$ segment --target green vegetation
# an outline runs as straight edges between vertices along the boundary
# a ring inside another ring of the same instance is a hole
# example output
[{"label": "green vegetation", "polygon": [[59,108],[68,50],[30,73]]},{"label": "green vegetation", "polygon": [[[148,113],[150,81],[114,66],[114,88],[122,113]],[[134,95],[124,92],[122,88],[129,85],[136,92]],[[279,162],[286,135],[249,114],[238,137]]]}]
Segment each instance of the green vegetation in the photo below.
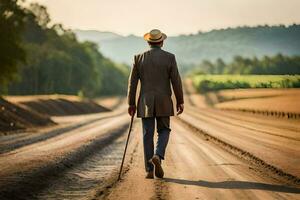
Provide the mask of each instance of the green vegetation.
[{"label": "green vegetation", "polygon": [[[79,42],[73,32],[64,29],[61,24],[49,25],[50,17],[45,7],[35,4],[31,4],[27,9],[17,5],[17,0],[6,0],[1,2],[0,17],[0,55],[1,61],[0,83],[2,92],[15,95],[48,94],[56,93],[65,94],[72,94],[90,97],[115,94],[126,94],[127,77],[129,72],[129,67],[122,64],[117,64],[105,57],[99,52],[96,44],[89,42]],[[2,58],[5,58],[7,62],[2,62]]]},{"label": "green vegetation", "polygon": [[18,0],[1,0],[0,3],[0,89],[8,85],[9,80],[13,79],[17,71],[19,62],[25,61],[25,53],[21,45],[21,34],[23,30],[24,26],[24,22],[23,21],[25,14],[24,10],[17,6],[16,1]]},{"label": "green vegetation", "polygon": [[272,57],[266,56],[260,59],[256,58],[257,57],[251,58],[244,58],[240,56],[235,56],[232,62],[225,63],[222,59],[217,59],[214,63],[207,60],[203,61],[200,65],[195,65],[190,73],[191,74],[223,74],[264,74],[279,75],[290,74],[288,75],[300,74],[300,56],[284,56],[280,54]]},{"label": "green vegetation", "polygon": [[194,85],[199,92],[204,92],[215,91],[225,89],[248,88],[300,88],[300,75],[196,75],[191,77]]},{"label": "green vegetation", "polygon": [[200,92],[206,92],[224,89],[247,88],[287,88],[300,87],[300,75],[295,75],[300,73],[300,56],[284,56],[279,54],[273,57],[265,56],[260,59],[255,57],[251,59],[238,56],[235,57],[232,62],[225,63],[222,59],[218,59],[214,62],[204,61],[199,65],[194,67],[194,70],[189,72],[189,76],[192,77],[193,83]]}]

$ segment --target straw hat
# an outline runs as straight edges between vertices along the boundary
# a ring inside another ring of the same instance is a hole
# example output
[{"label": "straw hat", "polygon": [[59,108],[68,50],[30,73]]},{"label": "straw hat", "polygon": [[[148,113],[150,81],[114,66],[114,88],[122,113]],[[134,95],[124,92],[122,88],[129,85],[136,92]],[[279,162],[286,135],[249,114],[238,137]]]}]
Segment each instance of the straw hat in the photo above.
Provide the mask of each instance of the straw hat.
[{"label": "straw hat", "polygon": [[159,30],[158,29],[154,29],[152,30],[148,33],[147,33],[144,35],[144,39],[149,42],[157,42],[157,43],[162,41],[167,38],[167,35],[163,33]]}]

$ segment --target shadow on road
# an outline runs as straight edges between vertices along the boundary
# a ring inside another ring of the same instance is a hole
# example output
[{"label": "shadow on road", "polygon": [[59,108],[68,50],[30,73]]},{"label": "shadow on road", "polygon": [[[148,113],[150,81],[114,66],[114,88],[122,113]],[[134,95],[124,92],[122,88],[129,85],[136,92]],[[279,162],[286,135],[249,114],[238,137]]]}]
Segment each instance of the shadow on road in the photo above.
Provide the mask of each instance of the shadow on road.
[{"label": "shadow on road", "polygon": [[290,187],[282,185],[276,185],[263,183],[244,181],[230,181],[214,182],[206,181],[202,180],[196,181],[181,179],[168,178],[164,178],[164,182],[169,182],[181,184],[186,185],[192,185],[206,187],[210,188],[231,189],[252,189],[261,190],[272,191],[277,192],[292,193],[300,194],[300,188]]}]

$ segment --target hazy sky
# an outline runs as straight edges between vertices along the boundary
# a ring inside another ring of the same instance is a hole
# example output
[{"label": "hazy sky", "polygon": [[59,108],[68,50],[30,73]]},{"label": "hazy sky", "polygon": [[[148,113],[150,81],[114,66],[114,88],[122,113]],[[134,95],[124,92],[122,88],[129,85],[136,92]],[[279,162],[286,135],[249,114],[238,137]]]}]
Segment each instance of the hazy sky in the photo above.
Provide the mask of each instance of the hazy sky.
[{"label": "hazy sky", "polygon": [[121,34],[126,35],[130,34],[141,35],[153,28],[159,28],[168,35],[174,35],[191,33],[195,33],[199,30],[204,31],[229,27],[234,27],[242,25],[248,25],[253,26],[259,24],[285,24],[300,23],[300,0],[27,0],[27,2],[38,2],[47,6],[50,14],[55,23],[62,23],[68,28],[85,29],[83,30],[91,29],[103,31],[112,31]]}]

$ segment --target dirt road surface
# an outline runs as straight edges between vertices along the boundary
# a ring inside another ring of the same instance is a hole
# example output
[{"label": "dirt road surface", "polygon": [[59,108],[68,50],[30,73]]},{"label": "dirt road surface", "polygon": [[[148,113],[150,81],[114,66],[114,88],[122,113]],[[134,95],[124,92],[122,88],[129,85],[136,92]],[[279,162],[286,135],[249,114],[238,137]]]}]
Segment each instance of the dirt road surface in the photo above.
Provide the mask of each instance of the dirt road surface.
[{"label": "dirt road surface", "polygon": [[60,125],[50,130],[44,130],[20,133],[0,137],[0,199],[133,199],[283,199],[300,199],[300,170],[300,122],[296,120],[280,119],[232,111],[224,111],[206,107],[202,97],[193,96],[183,115],[179,117],[173,117],[171,123],[172,132],[163,165],[166,176],[162,179],[145,179],[142,143],[142,137],[140,120],[136,118],[125,163],[123,177],[121,181],[116,180],[121,160],[130,118],[126,113],[126,104],[119,106],[115,111],[108,113],[52,118]]},{"label": "dirt road surface", "polygon": [[[300,199],[300,190],[293,186],[288,186],[280,181],[266,175],[258,168],[242,160],[207,140],[194,133],[175,119],[172,124],[173,130],[165,160],[163,164],[165,171],[165,175],[164,179],[149,180],[144,178],[145,174],[143,163],[142,143],[139,143],[138,152],[130,169],[121,182],[117,183],[116,185],[104,199]],[[137,137],[142,137],[139,132]]]}]

